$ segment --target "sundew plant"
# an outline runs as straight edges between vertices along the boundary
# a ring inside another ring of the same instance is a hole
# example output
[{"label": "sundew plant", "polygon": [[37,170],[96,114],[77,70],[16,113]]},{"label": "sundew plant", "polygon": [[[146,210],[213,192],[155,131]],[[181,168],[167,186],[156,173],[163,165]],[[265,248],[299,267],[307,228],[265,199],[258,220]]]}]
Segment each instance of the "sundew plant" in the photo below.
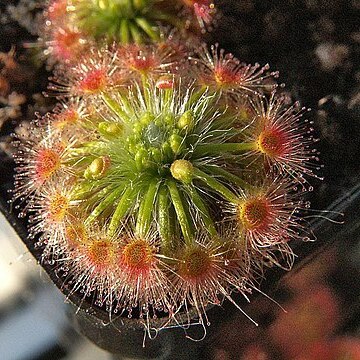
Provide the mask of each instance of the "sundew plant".
[{"label": "sundew plant", "polygon": [[[310,236],[301,211],[310,205],[302,199],[311,188],[309,181],[319,167],[311,126],[303,115],[307,111],[296,103],[291,105],[278,91],[276,84],[277,72],[271,72],[268,66],[248,65],[215,46],[192,44],[174,36],[127,44],[120,20],[106,34],[118,40],[111,44],[93,45],[72,64],[62,63],[55,71],[50,90],[58,95],[60,101],[54,111],[34,121],[27,135],[16,140],[18,151],[14,158],[17,164],[13,197],[21,206],[21,216],[29,215],[29,235],[42,252],[41,261],[49,265],[61,278],[70,295],[75,294],[112,314],[141,318],[146,328],[179,322],[178,315],[191,311],[205,328],[207,322],[206,309],[230,300],[241,311],[232,294],[240,293],[247,299],[251,292],[259,289],[259,282],[266,268],[279,267],[291,269],[294,259],[290,241],[308,240]],[[91,13],[94,18],[94,38],[99,36],[100,12],[121,11],[126,7],[143,9],[145,5],[168,8],[160,1],[78,1],[52,1],[47,11],[53,15],[64,4],[80,14],[99,4],[105,7]],[[182,6],[205,6],[212,10],[214,6],[206,2],[184,1]],[[164,320],[160,325],[154,319],[159,317]],[[87,27],[85,19],[79,26]],[[137,23],[148,36],[146,29]]]},{"label": "sundew plant", "polygon": [[67,63],[76,61],[82,53],[92,45],[115,42],[123,44],[135,43],[140,44],[151,42],[160,42],[163,37],[163,33],[176,30],[177,34],[184,39],[195,38],[211,27],[214,21],[215,9],[212,0],[51,0],[44,11],[45,24],[41,31],[41,40],[47,48],[45,52],[50,55],[53,61],[67,62]]}]

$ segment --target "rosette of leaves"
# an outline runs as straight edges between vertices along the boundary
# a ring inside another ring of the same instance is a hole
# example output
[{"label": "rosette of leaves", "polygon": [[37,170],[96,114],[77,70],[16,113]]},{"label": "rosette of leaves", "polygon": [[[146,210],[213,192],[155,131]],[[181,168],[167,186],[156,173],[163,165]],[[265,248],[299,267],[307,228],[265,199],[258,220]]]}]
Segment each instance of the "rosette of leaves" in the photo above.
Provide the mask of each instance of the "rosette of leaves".
[{"label": "rosette of leaves", "polygon": [[[26,211],[31,213],[29,233],[43,250],[42,260],[57,266],[71,292],[81,292],[84,297],[96,297],[96,305],[105,306],[110,313],[119,311],[131,317],[133,309],[149,328],[149,317],[167,313],[168,321],[175,321],[178,312],[194,307],[201,323],[205,323],[207,305],[220,304],[225,297],[237,306],[231,296],[234,291],[245,295],[256,287],[256,275],[269,265],[291,268],[294,256],[289,245],[291,239],[308,238],[300,213],[303,204],[301,198],[307,185],[304,175],[312,175],[313,162],[316,158],[311,145],[314,140],[306,131],[306,122],[296,105],[287,107],[277,93],[261,94],[267,69],[242,65],[234,57],[215,52],[178,66],[169,66],[152,61],[154,53],[146,47],[130,66],[133,72],[129,79],[129,62],[106,50],[96,55],[105,58],[84,62],[73,70],[74,76],[68,88],[70,100],[34,124],[27,139],[19,139],[18,164],[14,197],[27,199]],[[194,81],[188,80],[188,74],[199,74]]]},{"label": "rosette of leaves", "polygon": [[40,35],[47,47],[46,53],[51,54],[56,61],[67,62],[77,59],[89,45],[115,42],[119,44],[125,44],[134,43],[138,44],[147,43],[155,43],[163,40],[164,33],[174,33],[187,40],[192,37],[198,37],[212,21],[214,12],[214,4],[208,0],[193,1],[189,0],[173,0],[169,1],[159,0],[53,0],[48,3],[45,12],[45,31],[40,31]]}]

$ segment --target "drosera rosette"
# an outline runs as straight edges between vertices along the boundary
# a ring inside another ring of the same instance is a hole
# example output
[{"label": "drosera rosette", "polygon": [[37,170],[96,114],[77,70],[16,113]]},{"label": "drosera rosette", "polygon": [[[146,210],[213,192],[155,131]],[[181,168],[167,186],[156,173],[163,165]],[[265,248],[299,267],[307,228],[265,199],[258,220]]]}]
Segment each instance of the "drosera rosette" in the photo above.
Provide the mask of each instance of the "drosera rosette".
[{"label": "drosera rosette", "polygon": [[148,327],[151,319],[156,319],[159,314],[165,314],[170,318],[175,310],[176,304],[173,295],[173,286],[170,281],[169,274],[172,270],[167,262],[167,258],[161,254],[161,246],[158,235],[155,231],[151,230],[147,235],[143,236],[136,235],[132,229],[124,229],[120,238],[120,246],[117,259],[118,269],[118,284],[115,291],[116,297],[116,301],[115,312],[126,313],[128,318],[133,317],[133,309],[137,310],[137,316],[147,322]]},{"label": "drosera rosette", "polygon": [[148,45],[135,45],[135,44],[118,47],[119,59],[119,67],[125,70],[129,74],[129,78],[133,80],[135,78],[141,79],[143,77],[147,77],[150,75],[156,76],[155,75],[161,76],[180,71],[179,67],[184,60],[179,53],[176,52],[177,41],[170,35],[169,37],[159,43]]},{"label": "drosera rosette", "polygon": [[236,102],[240,103],[238,117],[234,126],[242,130],[232,143],[221,144],[216,148],[209,149],[209,154],[214,155],[224,152],[235,153],[243,151],[242,162],[252,167],[259,163],[260,168],[265,168],[266,174],[273,173],[273,178],[282,173],[284,177],[288,176],[308,190],[312,191],[312,186],[308,183],[307,178],[312,177],[322,179],[316,173],[323,167],[319,163],[319,153],[314,146],[318,140],[313,134],[312,122],[302,116],[310,110],[299,106],[298,102],[288,106],[284,97],[274,90],[270,91],[268,95],[260,92],[261,88],[261,83],[251,96],[247,96],[243,99],[235,100],[235,104],[231,104],[227,101],[229,105],[236,106]]},{"label": "drosera rosette", "polygon": [[80,57],[83,52],[87,50],[87,48],[89,41],[85,40],[82,34],[77,30],[65,26],[61,28],[52,29],[52,33],[48,34],[49,39],[45,40],[46,50],[44,50],[44,55],[49,58],[51,58],[50,65],[52,62],[56,63],[58,62],[68,64],[74,61]]},{"label": "drosera rosette", "polygon": [[228,214],[225,221],[229,221],[237,234],[244,239],[245,247],[249,248],[251,253],[254,249],[260,257],[260,261],[265,260],[269,266],[275,265],[283,268],[286,270],[290,270],[295,259],[295,255],[289,244],[291,240],[309,241],[314,239],[314,236],[308,228],[308,223],[301,217],[308,206],[308,202],[304,201],[297,187],[297,183],[292,179],[288,177],[278,176],[274,178],[268,177],[264,179],[262,184],[252,185],[240,192],[238,202],[234,204],[225,204],[224,212]]},{"label": "drosera rosette", "polygon": [[[260,72],[249,86],[241,85],[235,90],[202,82],[200,78],[190,79],[195,67],[202,65],[194,61],[173,60],[173,52],[160,52],[156,45],[107,47],[87,53],[83,61],[71,70],[75,74],[64,87],[63,105],[37,123],[31,138],[31,151],[22,153],[17,178],[25,180],[15,184],[14,199],[27,198],[33,221],[30,225],[31,235],[43,251],[42,261],[50,259],[68,294],[78,294],[82,300],[107,311],[110,318],[115,314],[140,318],[146,328],[156,327],[156,317],[163,317],[165,323],[178,321],[180,313],[194,312],[205,329],[207,323],[206,309],[210,306],[220,305],[225,298],[237,305],[232,299],[232,293],[246,294],[258,289],[257,279],[269,265],[291,269],[293,258],[290,240],[307,240],[306,230],[301,218],[303,187],[296,186],[298,177],[312,175],[310,162],[304,161],[301,166],[292,167],[290,160],[283,164],[285,171],[279,171],[279,161],[258,161],[259,144],[257,123],[261,113],[270,114],[272,122],[287,128],[290,116],[298,144],[304,141],[304,147],[285,148],[290,155],[293,150],[297,159],[299,148],[310,154],[310,143],[302,135],[306,128],[300,114],[292,115],[292,110],[275,111],[279,94],[264,92],[263,84],[270,77]],[[35,150],[66,138],[70,146],[53,161],[44,162]],[[56,222],[49,220],[49,209],[55,201],[59,185],[66,193],[66,211],[57,205]],[[46,180],[28,188],[26,183],[37,176],[37,160],[47,171]],[[123,50],[135,55],[135,59],[120,57]],[[264,104],[264,111],[257,112],[252,104]]]},{"label": "drosera rosette", "polygon": [[77,127],[77,121],[89,121],[90,116],[92,112],[91,108],[86,104],[79,98],[73,98],[67,101],[62,100],[55,106],[51,113],[47,114],[45,120],[48,124],[52,131],[59,132],[60,135],[64,133],[69,133],[73,127]]},{"label": "drosera rosette", "polygon": [[132,313],[136,312],[137,316],[147,321],[156,316],[156,312],[170,312],[174,305],[170,296],[170,283],[166,275],[167,266],[158,256],[158,247],[156,243],[156,238],[150,235],[142,238],[135,236],[130,229],[121,229],[118,233],[111,235],[97,225],[86,228],[76,220],[69,223],[65,235],[65,248],[61,249],[61,256],[57,259],[59,275],[68,277],[65,283],[69,288],[69,293],[81,292],[84,299],[91,297],[99,307],[104,306],[110,314],[125,314],[128,318],[132,318]]},{"label": "drosera rosette", "polygon": [[35,243],[35,247],[42,249],[41,261],[53,263],[62,252],[64,244],[64,234],[71,219],[78,215],[74,211],[77,206],[77,201],[73,199],[72,188],[69,184],[69,178],[65,177],[61,182],[55,182],[55,180],[51,180],[44,184],[41,188],[29,201],[28,214],[29,212],[29,236]]},{"label": "drosera rosette", "polygon": [[127,87],[135,81],[145,82],[148,77],[155,79],[160,80],[165,84],[166,80],[171,82],[175,74],[179,75],[185,73],[185,65],[187,54],[186,49],[188,45],[179,45],[178,39],[174,35],[170,35],[162,41],[156,44],[144,45],[128,44],[123,46],[115,44],[98,47],[92,47],[84,54],[80,57],[77,63],[69,67],[59,66],[55,69],[54,74],[50,79],[49,94],[62,97],[76,99],[80,97],[92,99],[94,97],[98,97],[102,98],[112,91],[120,91],[127,92]]},{"label": "drosera rosette", "polygon": [[74,63],[89,46],[93,44],[93,41],[86,36],[78,27],[76,23],[68,21],[68,12],[71,8],[71,3],[67,0],[50,0],[45,3],[45,8],[42,15],[42,24],[38,24],[38,45],[43,51],[43,55],[46,59],[49,66],[52,67],[56,64],[64,64],[69,65]]},{"label": "drosera rosette", "polygon": [[129,0],[125,1],[109,0],[104,1],[94,0],[49,0],[45,8],[44,15],[44,29],[40,33],[40,40],[46,48],[45,55],[50,56],[51,62],[57,62],[67,64],[75,63],[81,55],[85,51],[91,46],[103,45],[104,41],[110,44],[115,41],[120,44],[131,44],[156,43],[160,42],[165,28],[176,30],[181,37],[185,39],[192,37],[196,38],[207,29],[211,28],[215,13],[215,6],[213,2],[208,0],[173,0],[166,2],[159,0]]},{"label": "drosera rosette", "polygon": [[54,74],[50,79],[49,90],[51,90],[53,95],[59,96],[84,97],[100,93],[106,89],[119,87],[124,82],[128,75],[119,69],[118,64],[118,52],[114,46],[104,46],[99,48],[95,47],[91,47],[85,55],[81,56],[80,60],[75,64],[69,67],[59,66],[55,69]]},{"label": "drosera rosette", "polygon": [[[74,154],[79,150],[76,150],[78,143],[83,143],[89,139],[93,135],[87,131],[90,122],[99,121],[97,117],[95,119],[93,108],[78,98],[73,98],[66,101],[62,101],[57,104],[51,113],[48,113],[42,117],[38,115],[36,119],[30,125],[21,125],[25,131],[14,135],[14,139],[13,144],[17,151],[14,155],[15,166],[15,188],[12,192],[14,198],[22,202],[31,198],[41,190],[43,186],[57,178],[63,179],[66,177],[72,178],[74,175],[72,164],[79,159],[74,160]],[[26,206],[21,213],[25,217],[27,207]],[[77,122],[82,122],[81,127]],[[73,129],[77,130],[76,135]]]},{"label": "drosera rosette", "polygon": [[270,67],[269,64],[262,66],[258,63],[253,65],[242,62],[230,53],[226,53],[225,50],[220,48],[218,44],[213,45],[209,48],[204,44],[198,48],[194,48],[194,53],[188,58],[196,66],[192,66],[193,76],[199,83],[206,87],[229,94],[239,94],[244,96],[244,92],[250,92],[257,93],[273,89],[277,87],[277,83],[274,81],[279,75],[279,71],[269,71]]},{"label": "drosera rosette", "polygon": [[[72,147],[75,141],[71,136],[56,136],[56,131],[46,119],[47,126],[38,119],[27,130],[26,135],[18,135],[12,144],[17,148],[17,152],[14,158],[16,164],[15,189],[13,192],[13,197],[22,201],[36,194],[42,187],[56,175],[61,174],[66,176],[72,173],[71,169],[65,165],[69,158],[69,154],[68,150]],[[25,215],[25,211],[21,213]]]},{"label": "drosera rosette", "polygon": [[175,256],[175,272],[172,279],[175,287],[175,291],[177,302],[180,306],[178,310],[182,311],[194,308],[198,318],[198,323],[203,326],[204,330],[203,336],[206,337],[206,326],[211,325],[205,311],[212,306],[220,306],[225,299],[229,301],[235,306],[256,325],[258,324],[246,314],[236,302],[232,298],[232,293],[239,293],[247,299],[247,295],[251,293],[256,287],[253,281],[253,275],[249,273],[249,268],[244,257],[244,249],[240,248],[239,244],[235,244],[231,239],[228,241],[223,238],[213,238],[203,234],[191,245],[185,245],[184,248],[178,251]]},{"label": "drosera rosette", "polygon": [[253,98],[251,102],[254,115],[254,120],[251,125],[253,128],[250,136],[256,145],[249,155],[253,155],[262,157],[270,170],[273,166],[277,172],[283,172],[300,182],[305,182],[305,176],[318,177],[316,174],[321,168],[319,164],[319,152],[314,148],[314,144],[319,140],[314,135],[314,129],[311,121],[303,118],[303,114],[311,110],[301,106],[298,102],[287,106],[285,97],[279,96],[273,91],[269,98],[261,96]]}]

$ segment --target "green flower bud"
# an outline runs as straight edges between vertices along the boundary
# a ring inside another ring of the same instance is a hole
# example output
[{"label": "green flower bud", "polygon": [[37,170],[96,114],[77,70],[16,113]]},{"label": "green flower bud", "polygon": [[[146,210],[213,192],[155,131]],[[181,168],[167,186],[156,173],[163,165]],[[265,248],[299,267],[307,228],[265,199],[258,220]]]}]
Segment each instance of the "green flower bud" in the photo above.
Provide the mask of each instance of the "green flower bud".
[{"label": "green flower bud", "polygon": [[123,134],[123,128],[122,124],[114,122],[102,122],[98,124],[98,129],[101,134],[107,138],[111,138],[119,136]]},{"label": "green flower bud", "polygon": [[174,116],[173,114],[166,114],[163,118],[163,122],[169,125],[173,125],[175,121]]},{"label": "green flower bud", "polygon": [[148,162],[148,153],[144,148],[140,148],[136,153],[135,156],[135,160],[136,166],[138,170],[142,170],[146,165]]},{"label": "green flower bud", "polygon": [[143,125],[139,122],[138,122],[134,124],[133,127],[134,134],[141,134],[141,133],[143,130]]},{"label": "green flower bud", "polygon": [[153,118],[155,118],[153,114],[149,113],[146,113],[142,115],[139,120],[141,124],[147,125],[155,119]]},{"label": "green flower bud", "polygon": [[194,125],[194,116],[192,112],[193,111],[188,110],[182,115],[181,115],[178,121],[177,126],[178,128],[183,130],[190,131],[193,129]]},{"label": "green flower bud", "polygon": [[84,177],[87,179],[98,179],[103,177],[109,168],[111,164],[111,161],[109,156],[102,156],[93,160],[89,166],[86,169],[84,173]]},{"label": "green flower bud", "polygon": [[158,148],[151,148],[150,151],[151,155],[155,162],[159,162],[160,163],[162,161],[162,157],[161,152]]},{"label": "green flower bud", "polygon": [[175,179],[187,184],[189,184],[192,182],[193,176],[194,167],[193,166],[189,161],[182,159],[178,160],[175,160],[171,165],[170,170],[171,174]]},{"label": "green flower bud", "polygon": [[174,154],[178,154],[180,151],[183,143],[183,139],[180,135],[176,134],[172,134],[169,139],[170,145],[171,148],[174,153]]}]

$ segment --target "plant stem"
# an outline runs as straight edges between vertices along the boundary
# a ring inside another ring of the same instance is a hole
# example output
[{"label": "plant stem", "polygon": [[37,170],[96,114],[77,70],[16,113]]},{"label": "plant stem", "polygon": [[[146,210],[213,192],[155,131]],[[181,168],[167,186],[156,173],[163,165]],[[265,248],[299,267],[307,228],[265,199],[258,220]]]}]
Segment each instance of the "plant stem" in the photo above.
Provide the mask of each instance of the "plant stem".
[{"label": "plant stem", "polygon": [[170,109],[170,106],[173,94],[173,89],[164,89],[163,92],[164,92],[163,96],[164,104],[165,105],[164,108],[168,110]]},{"label": "plant stem", "polygon": [[213,173],[213,174],[221,176],[231,182],[239,186],[243,189],[248,189],[253,187],[253,186],[241,178],[229,172],[218,166],[214,165],[205,165],[204,168],[209,170],[209,172]]},{"label": "plant stem", "polygon": [[193,240],[191,223],[188,214],[184,208],[183,201],[180,194],[175,181],[170,179],[166,180],[166,184],[169,190],[172,202],[174,206],[177,217],[183,234],[185,242],[189,245],[193,244],[194,238]]},{"label": "plant stem", "polygon": [[118,203],[109,225],[108,231],[110,235],[114,235],[120,224],[122,219],[127,213],[131,207],[137,195],[137,194],[132,187],[128,187],[123,194],[119,202]]},{"label": "plant stem", "polygon": [[103,93],[102,96],[102,98],[106,105],[117,115],[124,121],[125,120],[128,122],[130,122],[126,113],[118,103],[112,99],[107,95]]},{"label": "plant stem", "polygon": [[133,39],[136,44],[141,44],[143,43],[143,39],[141,34],[137,27],[134,23],[130,21],[129,23],[129,27],[131,35]]},{"label": "plant stem", "polygon": [[238,201],[238,196],[218,181],[211,176],[200,170],[196,168],[194,168],[194,177],[200,180],[213,190],[221,195],[227,200],[232,203],[237,203]]},{"label": "plant stem", "polygon": [[85,221],[85,225],[88,225],[92,223],[104,210],[115,202],[122,192],[124,187],[120,186],[113,191],[102,201],[98,204]]},{"label": "plant stem", "polygon": [[163,248],[168,251],[172,250],[173,241],[175,236],[173,226],[170,215],[170,209],[171,205],[168,191],[167,186],[161,185],[159,189],[158,195],[157,200],[158,198],[157,206],[158,204],[158,222],[160,235],[163,241]]},{"label": "plant stem", "polygon": [[192,186],[188,186],[187,191],[192,201],[196,207],[199,211],[202,220],[206,229],[212,237],[213,236],[217,236],[217,231],[214,223],[209,213],[208,208],[196,189]]},{"label": "plant stem", "polygon": [[141,76],[142,85],[143,89],[144,95],[145,104],[147,109],[153,109],[152,104],[150,100],[149,91],[149,86],[147,76],[143,73]]},{"label": "plant stem", "polygon": [[152,220],[153,220],[152,215],[154,206],[156,201],[156,197],[158,189],[159,183],[157,178],[155,181],[150,182],[146,193],[141,203],[139,208],[136,226],[136,232],[139,237],[144,237],[148,234]]},{"label": "plant stem", "polygon": [[249,143],[228,143],[214,144],[216,143],[210,144],[202,144],[197,146],[193,152],[194,156],[216,155],[225,153],[226,152],[245,152],[255,150],[258,148],[256,142],[251,142]]},{"label": "plant stem", "polygon": [[153,28],[145,18],[135,18],[135,20],[138,26],[149,36],[151,40],[155,42],[159,41],[159,36],[156,31],[153,30]]},{"label": "plant stem", "polygon": [[129,43],[129,37],[130,39],[129,30],[128,20],[127,19],[123,19],[121,20],[120,29],[120,36],[121,42],[125,44]]}]

